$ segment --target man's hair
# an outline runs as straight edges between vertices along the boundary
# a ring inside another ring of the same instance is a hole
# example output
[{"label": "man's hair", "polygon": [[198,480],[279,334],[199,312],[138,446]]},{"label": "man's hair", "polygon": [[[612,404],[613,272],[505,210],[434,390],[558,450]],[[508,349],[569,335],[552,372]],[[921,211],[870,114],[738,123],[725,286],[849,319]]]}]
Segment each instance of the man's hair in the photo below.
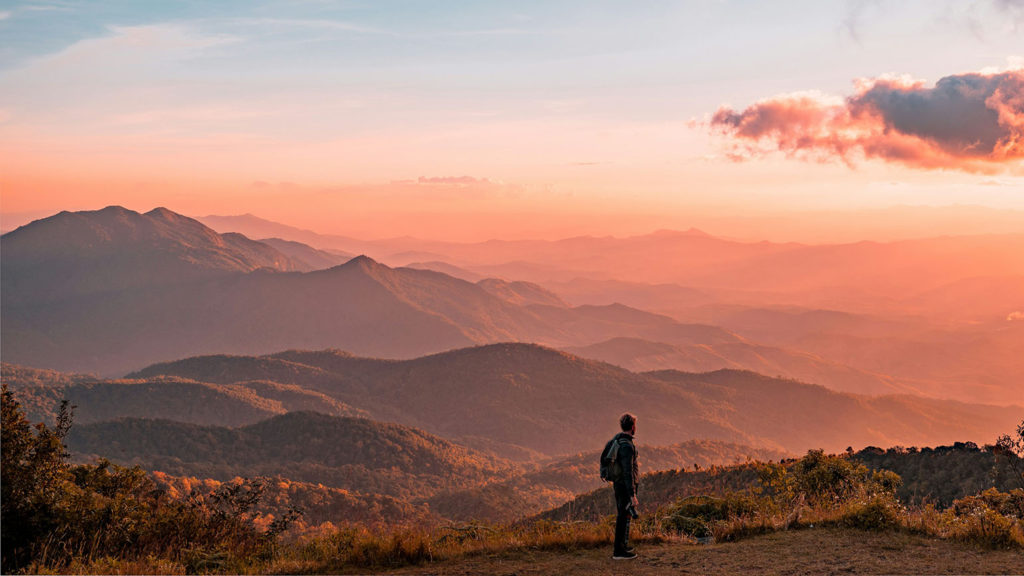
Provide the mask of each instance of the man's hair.
[{"label": "man's hair", "polygon": [[620,426],[623,431],[628,431],[632,429],[636,421],[636,417],[629,413],[624,413],[620,418]]}]

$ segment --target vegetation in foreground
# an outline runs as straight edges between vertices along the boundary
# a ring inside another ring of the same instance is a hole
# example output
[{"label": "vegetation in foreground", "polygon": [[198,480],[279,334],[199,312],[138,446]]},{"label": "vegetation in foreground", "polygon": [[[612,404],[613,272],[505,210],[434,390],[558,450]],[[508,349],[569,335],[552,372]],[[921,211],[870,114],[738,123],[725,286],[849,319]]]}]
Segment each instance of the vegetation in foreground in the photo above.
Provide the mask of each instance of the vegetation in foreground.
[{"label": "vegetation in foreground", "polygon": [[[106,463],[69,466],[63,442],[72,420],[66,406],[53,428],[28,423],[15,399],[4,386],[2,440],[3,572],[132,573],[189,573],[330,572],[383,569],[523,550],[577,550],[609,545],[611,519],[570,522],[535,520],[505,525],[334,527],[290,537],[286,531],[298,512],[271,519],[252,512],[264,488],[259,481],[224,483],[212,492],[191,491],[186,497],[170,498],[140,468],[123,468]],[[846,455],[834,456],[815,450],[793,463],[745,465],[758,474],[754,487],[711,496],[681,498],[646,515],[635,525],[633,539],[638,542],[690,542],[700,539],[730,541],[756,534],[806,527],[843,527],[873,531],[899,531],[967,542],[985,548],[1024,549],[1024,481],[1018,456],[1024,449],[1024,421],[1013,436],[1000,438],[996,451],[1021,478],[1021,487],[1006,491],[992,489],[956,501],[943,512],[929,505],[912,508],[903,507],[895,495],[903,482],[894,472],[872,470]]]}]

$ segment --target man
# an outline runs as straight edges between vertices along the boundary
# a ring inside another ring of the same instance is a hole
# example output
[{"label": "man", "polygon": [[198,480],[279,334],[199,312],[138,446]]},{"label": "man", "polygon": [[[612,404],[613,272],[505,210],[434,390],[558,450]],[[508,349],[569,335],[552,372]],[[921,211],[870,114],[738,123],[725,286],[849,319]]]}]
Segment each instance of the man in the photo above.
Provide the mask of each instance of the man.
[{"label": "man", "polygon": [[631,507],[634,512],[638,506],[637,491],[638,474],[637,453],[633,440],[636,432],[636,417],[628,412],[620,416],[620,427],[622,431],[612,440],[619,443],[617,456],[622,472],[613,484],[617,510],[613,559],[620,560],[633,559],[637,557],[634,549],[630,547],[628,542],[631,517]]}]

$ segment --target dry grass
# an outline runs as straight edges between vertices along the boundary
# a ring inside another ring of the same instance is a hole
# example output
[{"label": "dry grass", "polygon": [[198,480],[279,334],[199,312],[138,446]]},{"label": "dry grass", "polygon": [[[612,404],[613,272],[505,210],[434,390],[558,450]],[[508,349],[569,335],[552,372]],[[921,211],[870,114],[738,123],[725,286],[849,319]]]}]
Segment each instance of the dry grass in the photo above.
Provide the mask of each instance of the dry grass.
[{"label": "dry grass", "polygon": [[746,574],[1015,574],[1024,573],[1024,557],[1020,550],[986,550],[975,546],[902,531],[869,532],[848,528],[831,527],[775,532],[734,542],[704,546],[680,541],[639,545],[639,559],[628,562],[610,560],[610,546],[598,548],[581,548],[569,551],[533,550],[482,554],[435,563],[425,567],[409,567],[392,572],[398,574],[468,575],[472,574],[519,575],[577,574],[589,576],[628,574],[644,575],[693,574],[727,575]]}]

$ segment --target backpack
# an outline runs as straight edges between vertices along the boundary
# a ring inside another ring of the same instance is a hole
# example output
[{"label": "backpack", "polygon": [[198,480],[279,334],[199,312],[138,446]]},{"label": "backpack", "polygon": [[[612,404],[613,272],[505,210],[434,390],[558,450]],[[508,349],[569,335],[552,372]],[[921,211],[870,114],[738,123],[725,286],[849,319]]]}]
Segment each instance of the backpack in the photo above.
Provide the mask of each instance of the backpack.
[{"label": "backpack", "polygon": [[623,470],[618,458],[618,453],[620,442],[617,436],[607,443],[601,455],[600,462],[600,477],[604,480],[610,482],[615,482],[621,478]]}]

